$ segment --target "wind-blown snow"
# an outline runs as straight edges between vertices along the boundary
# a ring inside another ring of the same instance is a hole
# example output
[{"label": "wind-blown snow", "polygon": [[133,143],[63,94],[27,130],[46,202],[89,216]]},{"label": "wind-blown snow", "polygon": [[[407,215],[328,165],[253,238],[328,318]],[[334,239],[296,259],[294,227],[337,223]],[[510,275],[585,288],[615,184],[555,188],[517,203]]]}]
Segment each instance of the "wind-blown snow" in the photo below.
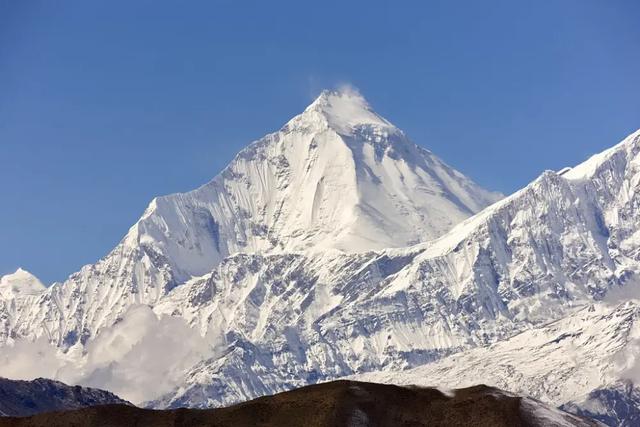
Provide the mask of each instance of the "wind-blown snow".
[{"label": "wind-blown snow", "polygon": [[349,87],[345,87],[338,91],[325,91],[305,110],[305,114],[309,115],[316,114],[322,116],[321,121],[326,121],[328,126],[337,132],[344,135],[350,135],[357,130],[358,126],[367,125],[390,129],[393,131],[394,127],[391,123],[373,111],[369,104],[364,98],[356,89]]}]

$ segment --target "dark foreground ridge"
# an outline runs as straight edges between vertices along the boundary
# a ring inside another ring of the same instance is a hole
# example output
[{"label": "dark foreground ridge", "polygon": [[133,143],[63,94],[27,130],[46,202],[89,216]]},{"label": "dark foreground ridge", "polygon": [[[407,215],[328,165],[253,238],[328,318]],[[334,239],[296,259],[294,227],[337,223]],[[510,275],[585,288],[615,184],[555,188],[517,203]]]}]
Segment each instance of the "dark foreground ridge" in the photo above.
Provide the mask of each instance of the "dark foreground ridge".
[{"label": "dark foreground ridge", "polygon": [[57,411],[75,409],[99,405],[114,404],[131,405],[130,403],[109,392],[103,390],[78,386],[70,386],[57,381],[41,378],[30,381],[12,380],[0,377],[0,416],[27,416],[44,412]]},{"label": "dark foreground ridge", "polygon": [[483,385],[457,390],[451,394],[428,388],[405,387],[350,381],[336,381],[310,386],[272,396],[264,397],[226,408],[202,410],[192,409],[182,409],[162,411],[145,409],[124,405],[106,405],[60,412],[45,413],[23,418],[0,418],[0,426],[15,427],[98,426],[136,426],[140,427],[189,426],[303,426],[307,427],[334,426],[489,426],[493,427],[544,426],[597,426],[595,422],[553,409],[530,399],[524,399]]}]

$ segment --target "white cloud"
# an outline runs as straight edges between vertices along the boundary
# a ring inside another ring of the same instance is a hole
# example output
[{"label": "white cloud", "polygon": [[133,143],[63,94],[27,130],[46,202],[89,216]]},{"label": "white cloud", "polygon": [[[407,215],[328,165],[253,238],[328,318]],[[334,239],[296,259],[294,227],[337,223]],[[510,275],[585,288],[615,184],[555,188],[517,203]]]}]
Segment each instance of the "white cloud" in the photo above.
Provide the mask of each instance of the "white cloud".
[{"label": "white cloud", "polygon": [[13,346],[3,347],[0,356],[0,376],[17,379],[31,379],[39,377],[43,377],[52,378],[65,363],[62,357],[58,354],[57,349],[49,344],[46,338],[42,337],[33,342],[29,341],[17,341]]},{"label": "white cloud", "polygon": [[342,82],[336,85],[336,90],[343,93],[353,96],[362,97],[362,95],[360,91],[357,87],[352,84],[348,82]]},{"label": "white cloud", "polygon": [[87,344],[83,355],[64,354],[43,339],[32,342],[20,341],[2,351],[0,375],[11,378],[30,379],[39,376],[56,379],[71,384],[78,384],[105,389],[135,403],[154,399],[170,391],[181,382],[186,370],[198,362],[213,355],[220,342],[212,336],[203,337],[195,330],[189,327],[183,319],[164,315],[158,316],[147,306],[139,305],[130,308],[121,321],[109,328],[104,329],[94,340]]}]

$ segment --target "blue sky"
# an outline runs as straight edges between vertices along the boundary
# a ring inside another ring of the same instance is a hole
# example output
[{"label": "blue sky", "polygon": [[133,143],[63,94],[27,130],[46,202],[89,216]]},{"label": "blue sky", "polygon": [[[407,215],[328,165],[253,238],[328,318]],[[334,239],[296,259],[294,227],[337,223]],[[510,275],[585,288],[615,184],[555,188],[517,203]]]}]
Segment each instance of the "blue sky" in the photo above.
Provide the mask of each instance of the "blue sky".
[{"label": "blue sky", "polygon": [[247,143],[275,129],[303,109],[322,88],[349,83],[360,89],[377,111],[405,130],[410,137],[486,187],[508,193],[526,184],[544,170],[573,165],[608,147],[640,127],[640,1],[630,0],[360,2],[132,1],[0,1],[0,275],[24,266],[47,282],[58,280],[105,255],[122,237],[154,196],[192,189],[212,178]]}]

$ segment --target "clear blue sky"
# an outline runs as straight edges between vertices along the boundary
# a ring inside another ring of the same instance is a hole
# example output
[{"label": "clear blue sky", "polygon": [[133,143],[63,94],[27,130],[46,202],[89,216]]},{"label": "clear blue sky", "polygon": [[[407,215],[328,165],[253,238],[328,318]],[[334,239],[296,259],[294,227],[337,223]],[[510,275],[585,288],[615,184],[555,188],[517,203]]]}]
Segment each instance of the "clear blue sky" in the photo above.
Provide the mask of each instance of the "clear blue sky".
[{"label": "clear blue sky", "polygon": [[526,184],[543,170],[572,165],[613,144],[640,126],[640,1],[630,0],[357,2],[133,1],[56,1],[0,0],[0,275],[24,266],[47,282],[58,280],[105,255],[121,238],[154,196],[193,189],[212,178],[247,143],[278,127],[303,109],[322,88],[349,82],[359,88],[380,113],[405,130],[410,137],[486,187],[508,193]]}]

